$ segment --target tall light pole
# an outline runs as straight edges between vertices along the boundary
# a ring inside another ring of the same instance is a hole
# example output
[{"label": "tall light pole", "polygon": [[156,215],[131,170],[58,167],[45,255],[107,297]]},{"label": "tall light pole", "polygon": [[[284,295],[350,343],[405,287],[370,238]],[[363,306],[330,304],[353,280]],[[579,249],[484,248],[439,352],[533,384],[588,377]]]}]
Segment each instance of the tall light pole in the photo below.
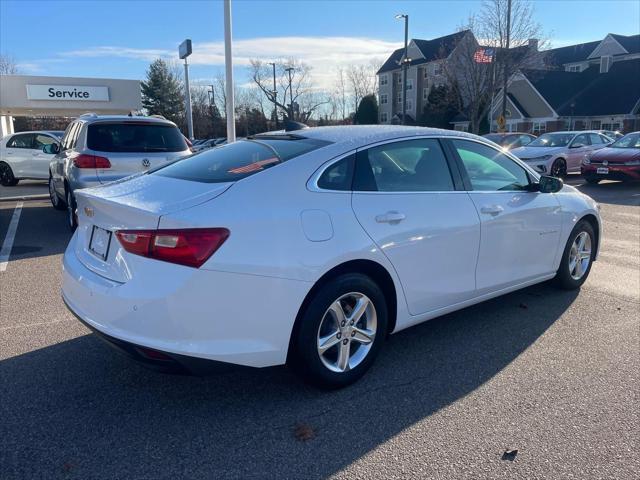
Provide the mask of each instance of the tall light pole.
[{"label": "tall light pole", "polygon": [[275,62],[271,62],[268,64],[272,65],[273,69],[273,96],[274,110],[275,128],[277,131],[278,127],[278,122],[277,101],[277,97],[276,74],[276,64]]},{"label": "tall light pole", "polygon": [[[293,96],[292,87],[292,72],[295,70],[294,67],[289,67],[284,70],[288,72],[289,87],[290,97],[291,103],[290,101],[289,116],[289,121],[294,121],[295,119],[293,118],[294,114]],[[286,94],[285,96],[285,102],[286,100]]]},{"label": "tall light pole", "polygon": [[226,98],[227,137],[227,143],[235,142],[236,138],[235,125],[235,104],[233,92],[233,75],[232,52],[232,34],[231,11],[231,0],[224,0],[224,20],[225,42],[225,66],[226,74],[225,78]]},{"label": "tall light pole", "polygon": [[190,92],[188,63],[187,58],[192,52],[192,44],[190,39],[186,39],[179,45],[179,58],[184,59],[185,79],[185,101],[188,132],[188,136],[190,140],[194,140],[193,124]]},{"label": "tall light pole", "polygon": [[406,123],[406,116],[407,94],[407,71],[408,65],[410,61],[408,57],[408,18],[409,18],[407,14],[399,14],[394,17],[397,19],[404,19],[404,51],[401,63],[402,63],[403,88],[402,107],[402,124],[405,125]]}]

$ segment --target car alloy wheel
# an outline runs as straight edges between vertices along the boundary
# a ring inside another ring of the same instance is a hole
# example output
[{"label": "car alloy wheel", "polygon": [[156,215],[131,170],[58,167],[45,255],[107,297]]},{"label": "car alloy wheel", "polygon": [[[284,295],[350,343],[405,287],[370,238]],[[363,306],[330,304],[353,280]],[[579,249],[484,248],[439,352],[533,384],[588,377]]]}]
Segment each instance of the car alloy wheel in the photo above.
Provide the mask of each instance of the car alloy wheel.
[{"label": "car alloy wheel", "polygon": [[587,271],[590,263],[592,254],[591,249],[592,248],[590,235],[585,231],[581,231],[576,237],[571,247],[569,255],[569,272],[572,278],[577,281],[581,280]]},{"label": "car alloy wheel", "polygon": [[332,303],[325,313],[320,323],[317,336],[317,349],[320,359],[325,367],[333,372],[342,373],[358,366],[368,355],[374,342],[377,331],[377,316],[374,304],[365,294],[357,292],[351,292],[341,296]]},{"label": "car alloy wheel", "polygon": [[75,203],[72,192],[68,189],[66,197],[67,211],[68,224],[71,230],[74,231],[77,225],[75,209]]},{"label": "car alloy wheel", "polygon": [[0,163],[0,185],[7,186],[13,186],[17,185],[18,181],[15,177],[10,166],[5,163]]},{"label": "car alloy wheel", "polygon": [[51,176],[48,183],[50,199],[53,207],[57,210],[64,210],[65,206],[55,190],[53,179]]},{"label": "car alloy wheel", "polygon": [[555,161],[554,160],[553,166],[552,164],[550,175],[559,178],[564,178],[567,173],[565,160],[559,159]]}]

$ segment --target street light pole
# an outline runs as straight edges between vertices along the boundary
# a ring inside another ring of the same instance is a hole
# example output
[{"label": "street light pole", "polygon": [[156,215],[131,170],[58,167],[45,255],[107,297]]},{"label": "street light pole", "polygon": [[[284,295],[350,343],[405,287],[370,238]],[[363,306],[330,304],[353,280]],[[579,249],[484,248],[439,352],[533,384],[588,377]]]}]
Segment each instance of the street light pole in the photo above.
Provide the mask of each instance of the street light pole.
[{"label": "street light pole", "polygon": [[278,122],[277,101],[277,97],[276,74],[276,63],[271,61],[270,65],[272,65],[273,69],[273,96],[274,110],[275,128],[277,131],[278,127]]},{"label": "street light pole", "polygon": [[191,102],[189,78],[189,74],[187,57],[192,54],[192,43],[190,39],[187,39],[181,43],[178,48],[179,58],[184,59],[185,77],[185,106],[188,131],[188,136],[190,140],[194,140],[193,124]]},{"label": "street light pole", "polygon": [[[289,108],[289,121],[294,121],[294,111],[292,85],[292,71],[294,71],[294,67],[289,67],[285,70],[288,72],[289,85],[290,99],[291,100]],[[286,100],[286,95],[285,97],[285,102]]]},{"label": "street light pole", "polygon": [[502,118],[506,120],[507,100],[507,91],[509,74],[510,64],[510,47],[511,13],[512,0],[507,0],[507,16],[506,35],[506,39],[505,58],[503,68],[503,86],[502,105],[501,114]]},{"label": "street light pole", "polygon": [[235,120],[235,105],[233,91],[234,91],[233,76],[232,51],[232,34],[231,11],[231,0],[224,0],[224,22],[225,44],[225,67],[226,107],[227,129],[227,143],[232,143],[236,141]]},{"label": "street light pole", "polygon": [[404,51],[402,61],[403,90],[402,105],[402,124],[406,126],[406,117],[407,95],[407,70],[409,61],[408,56],[408,14],[400,14],[395,17],[397,19],[404,18]]}]

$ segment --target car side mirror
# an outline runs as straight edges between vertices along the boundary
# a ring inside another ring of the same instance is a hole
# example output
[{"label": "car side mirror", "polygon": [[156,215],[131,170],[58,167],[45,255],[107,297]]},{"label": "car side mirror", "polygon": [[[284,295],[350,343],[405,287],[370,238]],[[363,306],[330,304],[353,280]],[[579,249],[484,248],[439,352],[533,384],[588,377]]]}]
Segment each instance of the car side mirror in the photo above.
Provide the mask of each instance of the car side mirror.
[{"label": "car side mirror", "polygon": [[582,143],[578,142],[571,144],[570,148],[580,148],[586,146]]},{"label": "car side mirror", "polygon": [[544,193],[555,193],[560,191],[563,187],[564,183],[562,179],[550,176],[542,175],[537,184],[539,192]]},{"label": "car side mirror", "polygon": [[52,144],[48,144],[43,147],[43,152],[47,154],[55,154],[59,153],[60,149],[60,146],[56,143],[50,143]]}]

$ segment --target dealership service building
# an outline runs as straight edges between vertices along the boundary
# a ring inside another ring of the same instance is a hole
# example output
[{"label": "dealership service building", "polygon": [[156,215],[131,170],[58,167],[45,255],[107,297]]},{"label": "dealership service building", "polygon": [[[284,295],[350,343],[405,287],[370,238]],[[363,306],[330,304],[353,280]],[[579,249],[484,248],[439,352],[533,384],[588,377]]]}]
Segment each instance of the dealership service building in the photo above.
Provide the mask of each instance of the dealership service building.
[{"label": "dealership service building", "polygon": [[99,114],[123,114],[142,109],[140,82],[135,80],[65,77],[10,75],[0,75],[0,136],[13,133],[13,117],[20,116],[40,117],[44,116],[61,117],[76,117],[84,113],[91,112]]}]

